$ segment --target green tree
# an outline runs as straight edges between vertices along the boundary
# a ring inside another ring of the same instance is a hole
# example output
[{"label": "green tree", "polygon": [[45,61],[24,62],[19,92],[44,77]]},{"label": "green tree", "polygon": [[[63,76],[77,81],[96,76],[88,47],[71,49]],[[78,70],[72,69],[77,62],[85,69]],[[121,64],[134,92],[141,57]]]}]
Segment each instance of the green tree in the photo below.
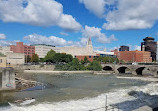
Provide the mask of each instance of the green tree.
[{"label": "green tree", "polygon": [[103,70],[102,69],[101,65],[98,61],[94,61],[90,63],[87,67],[88,70],[99,71]]},{"label": "green tree", "polygon": [[32,55],[31,62],[35,62],[35,63],[39,62],[39,58],[37,54],[33,54],[35,55]]},{"label": "green tree", "polygon": [[39,62],[44,62],[44,58],[39,58]]},{"label": "green tree", "polygon": [[62,63],[60,62],[64,63],[68,63],[71,62],[73,58],[72,55],[63,53],[56,53],[53,58],[53,62],[56,63]]},{"label": "green tree", "polygon": [[45,62],[53,62],[53,58],[56,53],[55,51],[51,49],[47,54],[44,59]]},{"label": "green tree", "polygon": [[55,70],[67,70],[71,71],[80,70],[84,70],[87,68],[83,67],[85,66],[81,64],[78,59],[74,58],[72,61],[66,64],[65,65],[61,64],[56,65]]}]

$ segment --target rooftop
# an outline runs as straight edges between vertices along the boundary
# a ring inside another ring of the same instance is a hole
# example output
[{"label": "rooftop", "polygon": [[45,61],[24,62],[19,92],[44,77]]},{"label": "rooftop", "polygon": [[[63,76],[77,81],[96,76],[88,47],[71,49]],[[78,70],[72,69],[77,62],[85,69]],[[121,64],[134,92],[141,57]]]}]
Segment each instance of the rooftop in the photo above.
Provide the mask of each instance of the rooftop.
[{"label": "rooftop", "polygon": [[54,45],[41,44],[35,44],[30,46],[44,46],[55,47]]},{"label": "rooftop", "polygon": [[155,40],[153,37],[147,37],[142,40],[147,41],[151,42]]}]

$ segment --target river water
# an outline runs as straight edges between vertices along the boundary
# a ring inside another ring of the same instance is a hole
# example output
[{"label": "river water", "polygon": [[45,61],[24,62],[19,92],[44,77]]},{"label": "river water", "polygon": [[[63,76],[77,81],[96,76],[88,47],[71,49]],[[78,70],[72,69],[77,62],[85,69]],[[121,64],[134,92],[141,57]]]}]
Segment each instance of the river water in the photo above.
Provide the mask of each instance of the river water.
[{"label": "river water", "polygon": [[[88,111],[94,109],[100,108],[105,106],[105,104],[112,105],[117,107],[115,110],[118,111],[118,107],[120,111],[130,111],[144,105],[148,105],[152,106],[157,100],[158,88],[158,84],[136,80],[123,79],[119,79],[114,76],[106,75],[81,74],[60,74],[56,75],[46,74],[22,74],[27,79],[35,80],[39,82],[44,83],[44,90],[34,90],[15,92],[6,92],[0,93],[0,111]],[[20,106],[12,103],[14,101],[19,99],[23,99],[25,98],[34,98],[37,100],[29,105],[24,106]],[[96,110],[97,111],[105,111],[105,108]],[[107,96],[107,102],[105,101]],[[9,101],[11,105],[8,104]]]}]

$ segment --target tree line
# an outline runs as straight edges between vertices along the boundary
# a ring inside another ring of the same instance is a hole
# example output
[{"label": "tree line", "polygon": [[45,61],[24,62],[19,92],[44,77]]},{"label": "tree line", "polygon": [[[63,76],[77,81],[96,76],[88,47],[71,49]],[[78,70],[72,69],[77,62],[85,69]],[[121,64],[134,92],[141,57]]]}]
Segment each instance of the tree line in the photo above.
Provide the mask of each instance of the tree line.
[{"label": "tree line", "polygon": [[69,54],[61,53],[57,53],[53,50],[50,50],[45,57],[46,58],[39,58],[37,54],[35,54],[31,57],[27,57],[27,62],[32,62],[36,63],[41,62],[51,63],[55,64],[55,70],[73,71],[80,70],[88,70],[101,71],[102,69],[102,68],[99,61],[95,60],[91,62],[89,61],[88,61],[87,57],[83,58],[85,59],[80,61],[76,58],[73,58],[73,56]]}]

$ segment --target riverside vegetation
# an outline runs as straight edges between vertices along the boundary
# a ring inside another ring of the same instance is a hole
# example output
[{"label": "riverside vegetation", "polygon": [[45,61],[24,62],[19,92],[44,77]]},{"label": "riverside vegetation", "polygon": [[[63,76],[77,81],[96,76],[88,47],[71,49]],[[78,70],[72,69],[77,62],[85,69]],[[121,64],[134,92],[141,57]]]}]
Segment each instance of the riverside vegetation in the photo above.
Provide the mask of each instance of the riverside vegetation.
[{"label": "riverside vegetation", "polygon": [[27,62],[32,62],[36,63],[41,62],[45,62],[51,64],[55,64],[55,70],[62,71],[74,71],[83,70],[81,71],[87,70],[100,71],[102,70],[101,63],[100,65],[101,61],[103,63],[118,63],[118,59],[117,58],[109,57],[101,57],[95,58],[93,62],[88,61],[87,57],[83,58],[85,59],[80,61],[76,58],[73,58],[73,56],[69,54],[61,53],[57,53],[53,50],[50,50],[45,57],[46,58],[39,58],[37,54],[35,54],[31,57],[33,58],[27,57]]}]

